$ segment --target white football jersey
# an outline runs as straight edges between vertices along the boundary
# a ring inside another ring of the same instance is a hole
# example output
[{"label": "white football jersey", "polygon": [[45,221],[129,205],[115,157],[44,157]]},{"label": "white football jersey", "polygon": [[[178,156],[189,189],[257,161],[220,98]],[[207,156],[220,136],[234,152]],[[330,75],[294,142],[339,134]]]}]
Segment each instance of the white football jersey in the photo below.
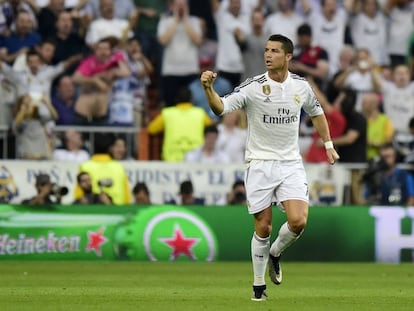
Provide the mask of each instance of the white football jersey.
[{"label": "white football jersey", "polygon": [[246,147],[246,161],[257,160],[294,160],[301,159],[298,142],[301,108],[311,116],[322,115],[323,111],[311,87],[305,79],[289,72],[287,78],[283,83],[279,83],[269,78],[267,71],[266,73],[248,79],[244,82],[231,93],[223,97],[224,110],[222,114],[238,109],[245,109],[247,115],[248,127],[248,133]]}]

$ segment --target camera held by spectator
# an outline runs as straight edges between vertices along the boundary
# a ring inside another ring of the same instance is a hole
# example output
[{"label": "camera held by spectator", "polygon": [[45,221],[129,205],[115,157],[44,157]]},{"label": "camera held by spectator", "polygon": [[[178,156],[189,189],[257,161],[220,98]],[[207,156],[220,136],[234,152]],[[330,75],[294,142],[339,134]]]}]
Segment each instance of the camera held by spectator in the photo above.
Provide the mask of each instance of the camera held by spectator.
[{"label": "camera held by spectator", "polygon": [[51,182],[51,177],[47,174],[41,173],[36,176],[36,180],[35,185],[37,192],[36,196],[23,200],[22,204],[32,205],[55,204],[60,204],[63,196],[69,192],[67,187],[56,184]]},{"label": "camera held by spectator", "polygon": [[52,185],[51,189],[50,194],[56,196],[64,196],[68,194],[69,190],[66,186],[61,186],[55,183],[52,183]]}]

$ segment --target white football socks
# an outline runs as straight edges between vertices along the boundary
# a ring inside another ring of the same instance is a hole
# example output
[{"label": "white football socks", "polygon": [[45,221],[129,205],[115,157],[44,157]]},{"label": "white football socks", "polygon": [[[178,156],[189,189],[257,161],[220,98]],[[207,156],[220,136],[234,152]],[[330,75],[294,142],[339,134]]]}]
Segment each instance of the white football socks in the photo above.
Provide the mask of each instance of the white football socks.
[{"label": "white football socks", "polygon": [[261,238],[254,232],[251,242],[251,251],[253,267],[254,279],[253,284],[254,286],[265,285],[265,275],[269,254],[269,248],[270,244],[269,239],[271,237]]},{"label": "white football socks", "polygon": [[272,244],[270,248],[270,254],[275,257],[280,256],[281,253],[292,244],[300,237],[300,233],[299,235],[291,231],[289,227],[287,222],[285,222],[280,228],[278,235],[276,239]]}]

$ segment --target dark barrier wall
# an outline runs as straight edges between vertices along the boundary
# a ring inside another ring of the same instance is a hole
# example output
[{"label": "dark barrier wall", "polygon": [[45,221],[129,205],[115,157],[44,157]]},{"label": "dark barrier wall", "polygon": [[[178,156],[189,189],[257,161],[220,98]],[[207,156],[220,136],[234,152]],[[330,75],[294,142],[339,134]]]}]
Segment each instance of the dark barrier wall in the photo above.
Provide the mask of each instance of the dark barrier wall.
[{"label": "dark barrier wall", "polygon": [[[86,260],[197,260],[204,261],[227,260],[250,261],[250,242],[253,230],[253,219],[242,206],[216,206],[194,207],[162,206],[139,207],[131,206],[54,206],[46,208],[30,208],[23,206],[0,205],[0,260],[20,259],[37,260],[54,259],[69,260],[73,259]],[[302,237],[284,253],[284,260],[305,261],[373,261],[388,262],[413,261],[414,239],[414,208],[396,207],[387,207],[345,206],[343,207],[311,207],[309,217],[308,225]],[[285,218],[284,213],[274,208],[273,240]]]}]

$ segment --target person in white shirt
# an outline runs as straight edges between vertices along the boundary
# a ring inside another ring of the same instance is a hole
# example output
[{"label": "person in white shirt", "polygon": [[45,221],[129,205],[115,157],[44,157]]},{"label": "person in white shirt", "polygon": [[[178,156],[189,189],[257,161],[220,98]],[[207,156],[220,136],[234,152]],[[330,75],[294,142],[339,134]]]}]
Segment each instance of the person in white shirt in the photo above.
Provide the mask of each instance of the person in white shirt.
[{"label": "person in white shirt", "polygon": [[241,77],[245,69],[243,61],[242,51],[245,47],[245,39],[251,32],[250,16],[241,12],[241,0],[229,0],[229,4],[228,9],[217,0],[213,0],[213,10],[217,28],[218,40],[218,50],[216,62],[216,68],[222,77],[223,77],[230,81],[235,88],[241,81]]},{"label": "person in white shirt", "polygon": [[372,92],[380,92],[380,79],[378,74],[376,70],[376,65],[373,61],[368,49],[362,48],[356,52],[354,62],[354,66],[347,67],[347,69],[337,76],[334,82],[335,86],[340,89],[347,88],[351,89],[357,92],[357,102],[355,107],[356,111],[361,112],[362,110],[362,98],[365,93]]},{"label": "person in white shirt", "polygon": [[414,117],[414,82],[412,82],[409,67],[406,65],[398,65],[393,70],[392,77],[394,81],[381,80],[381,89],[383,96],[383,110],[390,118],[395,128],[396,132],[395,140],[397,144],[404,144],[407,140],[411,140],[412,135],[409,127],[410,119]]},{"label": "person in white shirt", "polygon": [[[246,190],[249,213],[254,215],[254,233],[251,242],[252,261],[254,275],[252,300],[257,301],[266,300],[265,270],[269,263],[269,275],[273,283],[280,285],[282,280],[282,272],[279,260],[282,252],[299,238],[307,222],[308,208],[308,185],[302,159],[299,152],[298,138],[301,108],[311,117],[314,125],[325,145],[328,163],[334,164],[339,157],[332,143],[326,118],[317,98],[306,80],[289,72],[288,67],[293,54],[293,42],[283,35],[273,35],[268,38],[264,52],[264,59],[267,72],[249,79],[236,88],[233,93],[220,97],[213,88],[213,83],[218,73],[210,71],[203,72],[200,78],[211,108],[218,115],[223,115],[237,109],[245,109],[248,121],[248,133],[246,149],[247,169],[245,175]],[[272,228],[272,203],[278,203],[279,207],[286,212],[287,220],[281,227],[275,241],[270,246],[270,236]]]},{"label": "person in white shirt", "polygon": [[184,162],[201,163],[205,164],[210,163],[215,163],[213,164],[222,163],[230,163],[230,157],[225,153],[218,148],[217,147],[217,141],[219,133],[217,128],[214,124],[205,128],[204,133],[204,142],[202,146],[196,149],[190,151],[185,154]]},{"label": "person in white shirt", "polygon": [[[339,58],[340,52],[345,43],[345,32],[348,19],[348,15],[349,7],[345,8],[338,5],[336,0],[321,0],[321,11],[319,12],[311,6],[307,5],[308,10],[306,14],[307,23],[312,26],[312,32],[314,40],[314,44],[318,45],[325,49],[329,54],[330,74],[332,75],[339,69]],[[302,0],[301,3],[307,3],[311,0]],[[344,5],[349,3],[345,2]]]},{"label": "person in white shirt", "polygon": [[74,130],[67,130],[64,134],[62,141],[63,143],[62,148],[58,148],[53,151],[53,160],[62,161],[80,162],[79,163],[89,160],[90,156],[88,152],[83,148],[83,141],[80,133]]},{"label": "person in white shirt", "polygon": [[386,20],[378,6],[377,0],[364,0],[362,3],[362,10],[351,19],[350,27],[353,43],[356,49],[365,48],[369,50],[373,58],[374,62],[380,65],[385,65],[389,64],[389,58],[387,52],[387,45]]},{"label": "person in white shirt", "polygon": [[133,27],[133,21],[135,21],[135,13],[131,16],[130,20],[117,18],[114,15],[114,0],[100,0],[100,7],[101,17],[94,20],[89,24],[85,38],[85,42],[91,47],[104,38],[113,37],[122,41],[133,36],[133,32],[131,30]]},{"label": "person in white shirt", "polygon": [[267,16],[265,23],[265,32],[268,36],[272,34],[281,34],[290,38],[292,38],[293,43],[296,45],[297,41],[297,30],[300,25],[304,23],[304,19],[294,11],[294,6],[292,0],[279,0],[278,5],[279,11],[278,11]]},{"label": "person in white shirt", "polygon": [[186,86],[197,77],[200,71],[199,65],[198,52],[199,46],[202,42],[202,32],[200,18],[189,15],[189,8],[187,0],[174,0],[171,5],[173,14],[170,16],[163,16],[158,23],[157,32],[157,37],[159,42],[163,47],[163,52],[161,69],[162,99],[167,107],[175,105],[175,99],[177,92],[181,87]]},{"label": "person in white shirt", "polygon": [[402,0],[398,1],[392,0],[385,0],[384,9],[385,14],[388,16],[388,26],[387,48],[391,63],[391,66],[395,66],[399,64],[404,64],[406,61],[406,56],[408,49],[409,40],[414,28],[414,3],[410,0]]},{"label": "person in white shirt", "polygon": [[231,161],[231,163],[244,163],[244,153],[246,145],[247,130],[238,126],[239,121],[241,117],[241,111],[237,110],[227,114],[223,116],[221,123],[217,125],[219,133],[216,145],[218,149],[227,154]]}]

